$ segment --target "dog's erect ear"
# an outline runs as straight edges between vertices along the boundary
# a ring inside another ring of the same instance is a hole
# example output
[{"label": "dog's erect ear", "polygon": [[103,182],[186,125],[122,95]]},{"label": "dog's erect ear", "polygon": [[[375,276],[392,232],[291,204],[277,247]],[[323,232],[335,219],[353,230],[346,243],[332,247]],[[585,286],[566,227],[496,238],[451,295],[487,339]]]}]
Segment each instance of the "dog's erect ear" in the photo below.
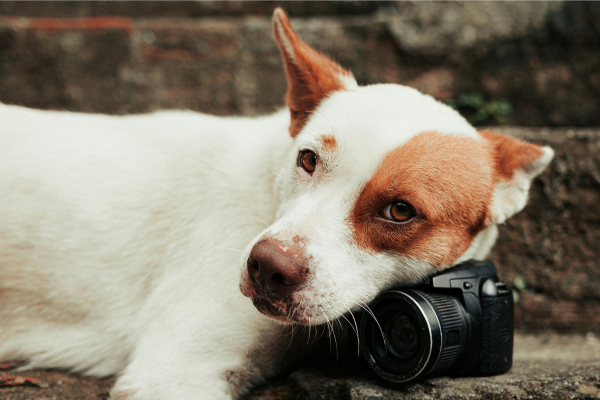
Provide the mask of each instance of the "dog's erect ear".
[{"label": "dog's erect ear", "polygon": [[493,222],[502,223],[508,218],[523,209],[527,201],[528,193],[532,180],[544,170],[553,158],[554,152],[550,147],[543,147],[521,141],[510,136],[494,133],[488,130],[479,132],[483,138],[490,142],[495,160],[495,168],[496,176],[493,203],[491,209]]},{"label": "dog's erect ear", "polygon": [[290,134],[294,137],[300,132],[310,114],[326,96],[335,91],[342,90],[348,90],[357,87],[356,81],[350,72],[345,70],[336,63],[303,42],[292,28],[285,12],[280,8],[276,8],[273,17],[273,25],[274,35],[282,53],[288,81],[288,91],[286,97],[286,102],[291,114]]}]

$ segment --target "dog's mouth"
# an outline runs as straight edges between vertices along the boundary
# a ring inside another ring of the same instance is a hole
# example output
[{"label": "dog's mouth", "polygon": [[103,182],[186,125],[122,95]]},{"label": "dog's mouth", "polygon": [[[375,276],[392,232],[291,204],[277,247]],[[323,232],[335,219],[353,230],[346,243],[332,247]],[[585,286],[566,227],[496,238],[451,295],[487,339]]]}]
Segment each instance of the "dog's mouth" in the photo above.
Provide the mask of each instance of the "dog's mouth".
[{"label": "dog's mouth", "polygon": [[243,295],[251,299],[256,309],[264,315],[283,323],[295,323],[303,325],[313,325],[318,324],[319,318],[322,311],[318,311],[319,306],[310,306],[311,302],[307,300],[307,294],[296,292],[287,296],[276,296],[262,290],[254,285],[247,277],[243,277],[240,283],[240,289]]},{"label": "dog's mouth", "polygon": [[289,313],[289,303],[282,300],[279,300],[272,302],[264,298],[258,297],[253,297],[252,300],[253,304],[259,312],[280,322],[291,323],[300,322],[292,318],[295,313]]},{"label": "dog's mouth", "polygon": [[326,315],[322,306],[312,304],[309,302],[296,300],[290,297],[272,300],[259,295],[252,298],[253,304],[258,311],[267,316],[283,323],[294,323],[307,326],[314,326],[328,321],[334,318]]}]

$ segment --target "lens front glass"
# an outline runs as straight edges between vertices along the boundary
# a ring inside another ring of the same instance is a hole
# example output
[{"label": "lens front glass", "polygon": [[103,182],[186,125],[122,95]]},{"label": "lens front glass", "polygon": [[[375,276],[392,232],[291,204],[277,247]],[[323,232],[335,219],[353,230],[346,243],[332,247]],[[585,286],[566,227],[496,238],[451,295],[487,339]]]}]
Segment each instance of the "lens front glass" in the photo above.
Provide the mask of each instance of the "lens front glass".
[{"label": "lens front glass", "polygon": [[370,366],[380,375],[386,379],[396,382],[404,382],[425,375],[435,364],[441,348],[441,335],[439,322],[431,306],[416,290],[392,290],[385,293],[378,299],[372,303],[372,315],[365,314],[361,322],[360,336],[363,352]]},{"label": "lens front glass", "polygon": [[390,298],[378,304],[373,311],[378,323],[373,319],[369,319],[366,325],[366,344],[376,364],[386,371],[397,376],[409,376],[418,375],[430,353],[430,334],[427,319],[402,298]]},{"label": "lens front glass", "polygon": [[384,330],[388,339],[388,350],[393,353],[394,356],[407,361],[411,359],[417,354],[421,344],[421,333],[416,320],[407,314],[402,314],[400,315],[395,315],[386,322]]}]

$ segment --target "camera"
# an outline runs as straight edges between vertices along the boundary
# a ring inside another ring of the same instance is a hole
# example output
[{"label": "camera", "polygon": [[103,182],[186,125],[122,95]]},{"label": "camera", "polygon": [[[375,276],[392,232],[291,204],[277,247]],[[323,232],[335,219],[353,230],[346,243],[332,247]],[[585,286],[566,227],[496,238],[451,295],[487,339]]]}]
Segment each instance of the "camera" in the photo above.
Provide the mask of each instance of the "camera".
[{"label": "camera", "polygon": [[361,350],[368,364],[379,375],[389,381],[401,382],[441,375],[464,376],[490,376],[507,372],[512,366],[514,324],[514,310],[512,293],[507,284],[499,280],[494,263],[487,261],[471,260],[445,270],[428,278],[419,286],[388,290],[376,298],[370,305],[371,312],[363,312],[359,332]]}]

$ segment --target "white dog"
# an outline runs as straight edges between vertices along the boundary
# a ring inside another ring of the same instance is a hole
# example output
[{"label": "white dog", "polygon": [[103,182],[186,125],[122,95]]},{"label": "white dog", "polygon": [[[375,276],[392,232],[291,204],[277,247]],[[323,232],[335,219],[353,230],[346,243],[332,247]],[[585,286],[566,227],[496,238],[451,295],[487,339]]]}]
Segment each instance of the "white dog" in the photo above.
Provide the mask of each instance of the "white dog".
[{"label": "white dog", "polygon": [[111,394],[114,399],[237,399],[253,385],[295,361],[294,354],[309,352],[278,337],[287,324],[320,325],[358,309],[390,286],[415,282],[436,271],[466,259],[485,257],[496,239],[497,226],[524,207],[531,180],[549,164],[553,150],[489,132],[477,132],[456,111],[411,88],[389,84],[359,87],[351,74],[300,40],[292,29],[285,13],[277,8],[273,17],[275,37],[282,52],[288,79],[287,110],[260,118],[220,118],[187,111],[164,111],[146,115],[110,116],[34,110],[0,104],[0,359],[28,359],[28,368],[61,368],[96,376],[121,374]]}]

